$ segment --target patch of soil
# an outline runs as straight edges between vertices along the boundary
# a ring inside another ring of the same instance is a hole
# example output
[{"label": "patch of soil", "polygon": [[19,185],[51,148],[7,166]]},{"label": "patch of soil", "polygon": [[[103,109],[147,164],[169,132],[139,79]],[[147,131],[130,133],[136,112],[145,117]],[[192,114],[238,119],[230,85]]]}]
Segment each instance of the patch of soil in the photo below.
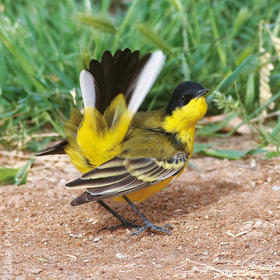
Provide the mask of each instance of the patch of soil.
[{"label": "patch of soil", "polygon": [[[11,185],[0,187],[0,229],[1,233],[0,250],[0,279],[228,279],[280,279],[280,170],[279,159],[264,160],[261,156],[237,161],[221,160],[199,155],[191,160],[192,166],[166,188],[138,205],[143,214],[152,222],[158,225],[170,224],[173,228],[171,236],[149,232],[129,238],[132,231],[121,228],[113,232],[107,231],[98,231],[101,227],[115,225],[119,222],[108,212],[96,203],[90,203],[77,207],[71,207],[68,203],[82,191],[67,190],[64,184],[80,175],[64,156],[43,157],[37,159],[30,173],[28,184],[16,187]],[[219,147],[249,149],[252,145],[250,139],[245,137],[235,137],[227,140],[216,139]],[[128,205],[107,200],[110,206],[127,219],[141,222]],[[5,163],[22,165],[21,159],[26,160],[23,156],[10,155],[3,151],[0,163]]]}]

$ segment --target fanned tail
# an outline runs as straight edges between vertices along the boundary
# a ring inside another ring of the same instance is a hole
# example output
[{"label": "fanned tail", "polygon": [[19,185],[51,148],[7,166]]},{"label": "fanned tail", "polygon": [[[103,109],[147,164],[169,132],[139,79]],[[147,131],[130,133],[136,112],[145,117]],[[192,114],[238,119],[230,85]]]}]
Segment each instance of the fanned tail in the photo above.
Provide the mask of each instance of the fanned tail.
[{"label": "fanned tail", "polygon": [[88,70],[93,76],[95,80],[96,92],[96,102],[95,106],[102,115],[108,107],[112,101],[118,94],[123,93],[125,96],[126,103],[129,104],[131,98],[136,85],[136,81],[140,73],[143,69],[147,62],[150,58],[152,54],[146,54],[144,57],[140,58],[139,57],[140,52],[138,50],[133,52],[128,48],[124,50],[118,50],[113,56],[109,51],[105,51],[100,62],[94,59],[90,61],[90,66]]},{"label": "fanned tail", "polygon": [[121,142],[125,136],[129,127],[134,114],[140,106],[159,73],[164,63],[164,56],[161,51],[148,54],[139,59],[139,51],[132,52],[128,49],[122,50],[118,50],[113,56],[108,50],[104,53],[100,63],[96,60],[91,60],[89,69],[81,71],[80,78],[81,89],[85,108],[84,116],[75,113],[66,124],[65,128],[68,137],[61,142],[38,153],[39,155],[62,153],[64,149],[69,156],[72,163],[83,173],[88,171],[117,155],[121,150]]}]

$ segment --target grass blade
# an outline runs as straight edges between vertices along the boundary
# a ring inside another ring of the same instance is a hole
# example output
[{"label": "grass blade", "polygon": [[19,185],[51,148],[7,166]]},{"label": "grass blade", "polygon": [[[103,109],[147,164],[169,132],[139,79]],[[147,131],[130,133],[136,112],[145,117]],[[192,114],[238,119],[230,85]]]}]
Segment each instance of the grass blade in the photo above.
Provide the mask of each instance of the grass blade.
[{"label": "grass blade", "polygon": [[220,40],[221,40],[217,26],[213,9],[211,6],[209,10],[210,12],[210,17],[212,28],[213,33],[214,37],[217,42],[217,49],[221,64],[223,68],[225,68],[227,64],[227,59],[224,51],[222,47],[221,48]]},{"label": "grass blade", "polygon": [[114,41],[113,46],[113,51],[114,51],[118,48],[119,42],[120,39],[125,29],[129,22],[132,17],[134,11],[137,3],[138,3],[138,0],[134,0],[130,6],[122,23],[117,33],[117,35]]},{"label": "grass blade", "polygon": [[158,48],[171,55],[173,54],[170,47],[168,46],[167,42],[162,39],[162,38],[149,28],[145,25],[141,23],[136,26],[137,30],[149,41]]},{"label": "grass blade", "polygon": [[91,16],[83,14],[79,14],[78,16],[78,20],[82,23],[89,26],[93,27],[98,30],[106,33],[115,34],[117,33],[117,30],[110,20],[108,18],[93,16],[92,14]]},{"label": "grass blade", "polygon": [[259,55],[260,54],[257,54],[247,57],[234,71],[216,88],[223,92],[237,80],[240,73],[242,72],[246,65],[251,63],[256,60],[256,59]]},{"label": "grass blade", "polygon": [[25,184],[27,180],[28,174],[29,171],[32,165],[35,160],[35,158],[31,158],[21,169],[19,169],[15,177],[15,185],[18,185]]},{"label": "grass blade", "polygon": [[4,185],[11,184],[15,183],[15,177],[18,172],[19,169],[17,168],[10,168],[0,167],[0,185]]},{"label": "grass blade", "polygon": [[280,92],[279,92],[275,95],[269,100],[258,108],[251,114],[249,115],[247,120],[245,120],[229,132],[228,135],[229,136],[233,135],[237,130],[237,129],[243,125],[248,121],[256,116],[264,109],[270,105],[268,104],[270,104],[276,100],[280,97]]}]

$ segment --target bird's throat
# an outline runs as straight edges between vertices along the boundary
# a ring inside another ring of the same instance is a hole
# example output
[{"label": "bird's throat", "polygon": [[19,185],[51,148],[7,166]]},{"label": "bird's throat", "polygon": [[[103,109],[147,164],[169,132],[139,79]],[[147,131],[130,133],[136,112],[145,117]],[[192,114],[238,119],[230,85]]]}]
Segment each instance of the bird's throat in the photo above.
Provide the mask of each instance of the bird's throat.
[{"label": "bird's throat", "polygon": [[183,130],[182,130],[176,134],[176,136],[177,140],[185,146],[185,151],[191,155],[192,155],[193,151],[194,140],[195,132],[195,126],[193,126],[187,129]]}]

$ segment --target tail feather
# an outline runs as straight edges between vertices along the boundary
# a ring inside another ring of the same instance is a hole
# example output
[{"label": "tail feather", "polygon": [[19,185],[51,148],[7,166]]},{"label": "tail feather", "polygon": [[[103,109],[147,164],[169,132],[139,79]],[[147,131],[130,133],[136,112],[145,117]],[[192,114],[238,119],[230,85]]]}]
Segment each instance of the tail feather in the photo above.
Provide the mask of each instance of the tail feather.
[{"label": "tail feather", "polygon": [[35,155],[37,156],[41,156],[57,154],[65,154],[65,150],[63,149],[68,145],[68,141],[66,138],[64,139],[58,143],[44,149],[40,151]]},{"label": "tail feather", "polygon": [[85,70],[82,70],[80,74],[80,85],[83,98],[84,106],[85,108],[90,107],[95,107],[96,92],[95,91],[95,82],[93,77],[91,73]]},{"label": "tail feather", "polygon": [[141,58],[139,58],[139,51],[135,51],[133,52],[129,49],[122,50],[124,51],[119,50],[113,55],[108,51],[104,52],[101,62],[93,59],[90,63],[89,71],[93,76],[95,80],[96,89],[96,103],[95,107],[97,108],[99,112],[103,114],[112,101],[118,94],[122,93],[125,95],[127,104],[129,104],[132,94],[135,88],[136,80],[149,58],[150,58],[151,54],[148,54]]},{"label": "tail feather", "polygon": [[136,113],[153,84],[163,66],[165,58],[162,52],[160,51],[155,51],[150,57],[148,61],[147,61],[138,77],[135,85],[134,86],[133,93],[130,101],[128,107],[128,109]]}]

